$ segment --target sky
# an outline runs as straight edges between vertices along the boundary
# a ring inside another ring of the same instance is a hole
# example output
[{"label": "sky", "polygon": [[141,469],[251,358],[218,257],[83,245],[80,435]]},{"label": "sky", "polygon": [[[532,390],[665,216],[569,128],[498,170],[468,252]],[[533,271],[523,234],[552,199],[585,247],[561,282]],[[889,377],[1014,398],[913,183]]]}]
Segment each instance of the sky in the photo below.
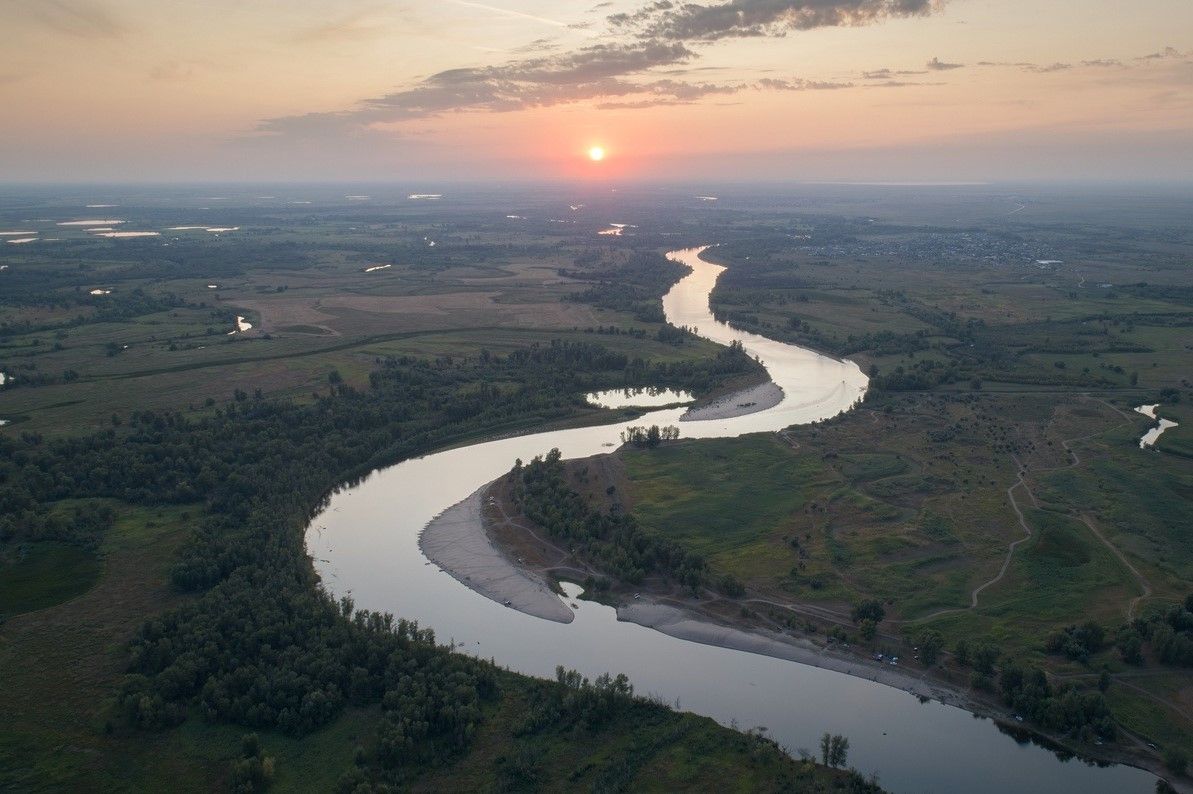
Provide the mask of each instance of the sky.
[{"label": "sky", "polygon": [[[720,181],[1193,181],[1193,2],[1187,0],[741,0],[686,3],[670,0],[486,0],[0,0],[0,182],[390,180],[416,182],[493,180]],[[608,153],[598,164],[585,155],[595,145]]]}]

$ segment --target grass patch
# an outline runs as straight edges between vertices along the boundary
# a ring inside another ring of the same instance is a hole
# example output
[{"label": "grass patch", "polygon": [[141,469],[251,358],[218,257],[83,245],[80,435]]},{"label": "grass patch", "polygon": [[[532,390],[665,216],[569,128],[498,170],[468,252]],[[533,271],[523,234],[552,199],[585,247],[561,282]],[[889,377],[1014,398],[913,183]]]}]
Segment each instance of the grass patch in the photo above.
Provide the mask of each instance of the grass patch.
[{"label": "grass patch", "polygon": [[77,546],[51,542],[25,544],[6,551],[0,559],[0,615],[8,617],[49,607],[66,601],[88,590],[99,577],[102,564],[95,554]]}]

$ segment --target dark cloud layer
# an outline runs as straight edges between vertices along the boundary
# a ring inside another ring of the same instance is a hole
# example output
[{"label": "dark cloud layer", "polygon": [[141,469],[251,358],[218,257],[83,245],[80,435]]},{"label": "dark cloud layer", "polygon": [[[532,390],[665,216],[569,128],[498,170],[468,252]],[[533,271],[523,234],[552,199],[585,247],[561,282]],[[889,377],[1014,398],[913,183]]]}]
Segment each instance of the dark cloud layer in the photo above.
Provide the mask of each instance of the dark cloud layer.
[{"label": "dark cloud layer", "polygon": [[645,73],[655,68],[682,65],[696,56],[680,43],[646,42],[625,44],[593,45],[566,54],[525,58],[497,66],[446,70],[431,76],[411,88],[364,101],[355,110],[339,113],[319,113],[269,120],[260,127],[262,131],[280,133],[320,133],[339,128],[379,122],[391,122],[469,110],[501,112],[568,103],[597,98],[619,97],[642,92],[654,94],[657,98],[688,99],[707,91],[700,86],[667,79],[645,84],[627,82],[625,78]]},{"label": "dark cloud layer", "polygon": [[[406,89],[364,101],[350,111],[299,115],[262,122],[259,132],[300,136],[321,135],[368,126],[463,111],[503,112],[592,100],[602,101],[602,108],[637,108],[690,103],[711,95],[737,93],[744,90],[796,91],[844,88],[852,84],[769,78],[753,83],[717,84],[660,78],[660,70],[695,69],[693,44],[731,37],[784,35],[787,31],[832,26],[871,24],[889,18],[927,15],[942,5],[946,0],[737,0],[715,5],[678,4],[668,0],[655,0],[637,12],[610,16],[608,22],[621,41],[585,47],[566,53],[523,51],[524,56],[501,65],[441,71]],[[551,46],[541,39],[537,46]]]},{"label": "dark cloud layer", "polygon": [[866,25],[892,18],[928,15],[941,6],[945,0],[733,0],[727,3],[706,5],[658,0],[634,13],[622,13],[609,17],[609,22],[616,28],[628,30],[641,37],[683,41],[714,41],[718,39],[783,35],[791,30],[806,30],[823,27]]}]

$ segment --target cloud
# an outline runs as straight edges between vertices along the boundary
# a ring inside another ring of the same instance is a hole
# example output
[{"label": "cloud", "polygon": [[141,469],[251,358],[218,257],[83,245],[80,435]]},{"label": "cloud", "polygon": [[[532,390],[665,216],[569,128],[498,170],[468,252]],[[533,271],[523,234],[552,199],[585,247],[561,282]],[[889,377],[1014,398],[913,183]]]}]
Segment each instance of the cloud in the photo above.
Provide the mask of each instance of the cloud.
[{"label": "cloud", "polygon": [[[798,91],[849,88],[853,84],[797,79],[721,84],[658,78],[661,70],[695,70],[698,56],[688,45],[729,37],[783,35],[786,31],[838,25],[863,25],[889,18],[926,15],[941,7],[946,0],[737,0],[717,5],[677,4],[669,0],[652,0],[637,12],[606,17],[618,40],[553,54],[550,41],[540,38],[518,54],[524,56],[500,65],[444,70],[404,89],[362,101],[349,110],[290,116],[266,120],[256,130],[267,135],[324,136],[345,133],[357,134],[388,124],[458,112],[504,112],[596,100],[599,108],[638,108],[691,103],[712,95],[730,95],[750,88],[773,91]],[[469,0],[449,0],[454,4],[532,20],[558,27],[571,27],[567,23]],[[346,27],[335,23],[322,32],[329,35]],[[351,18],[346,29],[355,29]]]},{"label": "cloud", "polygon": [[91,0],[10,0],[15,6],[17,18],[24,17],[56,33],[82,38],[117,38],[125,32],[126,28],[122,22],[101,5]]},{"label": "cloud", "polygon": [[777,78],[764,78],[752,83],[723,84],[690,84],[669,80],[662,80],[637,86],[638,92],[646,92],[653,95],[643,99],[613,101],[600,103],[596,107],[601,110],[624,109],[640,109],[664,106],[689,105],[708,96],[721,95],[733,95],[747,90],[788,92],[844,89],[854,87],[853,83],[844,83],[808,80],[800,78],[783,79]]},{"label": "cloud", "polygon": [[1149,60],[1160,60],[1183,57],[1183,53],[1168,45],[1163,50],[1136,58],[1136,60],[1144,61]]},{"label": "cloud", "polygon": [[861,79],[866,80],[889,80],[896,76],[923,75],[927,73],[925,70],[894,70],[887,68],[864,71],[861,74]]},{"label": "cloud", "polygon": [[789,79],[764,78],[756,82],[753,87],[764,90],[793,91],[833,90],[855,87],[852,83],[807,80],[799,78]]},{"label": "cloud", "polygon": [[1023,66],[1025,71],[1037,73],[1052,73],[1069,70],[1073,68],[1072,64],[1059,62],[1056,62],[1051,64],[1045,65],[1028,64]]},{"label": "cloud", "polygon": [[934,57],[926,63],[925,68],[932,71],[948,71],[963,68],[964,64],[943,62],[938,57]]},{"label": "cloud", "polygon": [[1142,69],[1158,61],[1188,61],[1193,52],[1184,53],[1171,47],[1167,47],[1162,50],[1146,55],[1135,57],[1129,62],[1111,58],[1086,59],[1077,63],[1057,62],[1046,64],[1025,62],[980,61],[976,65],[984,67],[1016,68],[1026,72],[1041,74],[1064,72],[1080,68],[1097,69],[1115,68],[1124,69]]},{"label": "cloud", "polygon": [[784,35],[788,31],[840,26],[860,26],[892,18],[926,16],[942,6],[946,0],[737,0],[711,5],[656,0],[636,12],[614,14],[607,19],[614,28],[627,30],[642,38],[693,42],[735,38]]},{"label": "cloud", "polygon": [[334,130],[426,117],[467,110],[502,112],[646,92],[683,99],[693,86],[676,81],[657,81],[645,85],[624,80],[658,67],[685,64],[695,55],[680,43],[646,42],[642,43],[593,45],[565,54],[520,59],[498,66],[452,69],[434,74],[411,88],[361,102],[352,110],[335,113],[317,113],[267,120],[258,129],[268,133],[321,134]]},{"label": "cloud", "polygon": [[868,83],[863,87],[870,88],[898,88],[918,86],[937,86],[944,85],[946,83],[936,82],[910,81],[889,80],[882,82]]},{"label": "cloud", "polygon": [[568,23],[563,21],[531,14],[519,11],[468,0],[448,0],[456,5],[469,8],[488,11],[503,16],[533,21],[552,26],[564,28],[570,27]]}]

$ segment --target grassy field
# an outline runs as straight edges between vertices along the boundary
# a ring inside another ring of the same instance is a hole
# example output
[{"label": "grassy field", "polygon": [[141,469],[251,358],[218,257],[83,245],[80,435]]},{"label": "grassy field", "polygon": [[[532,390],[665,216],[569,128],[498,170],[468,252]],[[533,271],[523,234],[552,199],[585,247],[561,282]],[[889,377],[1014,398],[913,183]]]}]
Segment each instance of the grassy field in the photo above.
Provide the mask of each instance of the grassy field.
[{"label": "grassy field", "polygon": [[[1088,398],[1060,404],[1046,395],[982,393],[955,397],[916,395],[887,400],[882,410],[864,409],[817,426],[791,428],[779,436],[763,435],[721,440],[683,441],[654,450],[621,450],[626,480],[623,499],[647,530],[667,536],[706,556],[715,574],[732,573],[747,585],[747,598],[792,605],[801,616],[811,607],[849,627],[849,607],[869,597],[883,602],[888,617],[882,628],[909,641],[927,627],[941,631],[949,648],[956,642],[995,643],[1006,656],[1042,666],[1058,675],[1085,675],[1106,665],[1135,687],[1121,686],[1111,701],[1121,725],[1155,742],[1187,741],[1193,734],[1190,708],[1164,707],[1161,702],[1183,703],[1193,689],[1188,672],[1160,665],[1153,675],[1136,676],[1110,647],[1082,665],[1045,653],[1045,638],[1064,627],[1093,619],[1112,630],[1134,615],[1182,600],[1188,590],[1190,554],[1186,529],[1190,525],[1189,464],[1179,456],[1140,450],[1136,441],[1147,419]],[[1025,537],[1006,492],[1025,470],[1025,484],[1013,492],[1032,535],[1014,553],[1003,577],[997,578],[1011,542]],[[1169,686],[1150,697],[1138,691],[1162,680]],[[1067,440],[1077,453],[1077,465],[1061,443]],[[970,608],[973,591],[981,586],[977,608]]]},{"label": "grassy field", "polygon": [[9,558],[0,562],[0,616],[13,616],[59,604],[88,590],[98,578],[102,567],[101,563],[91,552],[74,545],[52,542],[23,544],[15,548],[5,548],[4,553]]}]

